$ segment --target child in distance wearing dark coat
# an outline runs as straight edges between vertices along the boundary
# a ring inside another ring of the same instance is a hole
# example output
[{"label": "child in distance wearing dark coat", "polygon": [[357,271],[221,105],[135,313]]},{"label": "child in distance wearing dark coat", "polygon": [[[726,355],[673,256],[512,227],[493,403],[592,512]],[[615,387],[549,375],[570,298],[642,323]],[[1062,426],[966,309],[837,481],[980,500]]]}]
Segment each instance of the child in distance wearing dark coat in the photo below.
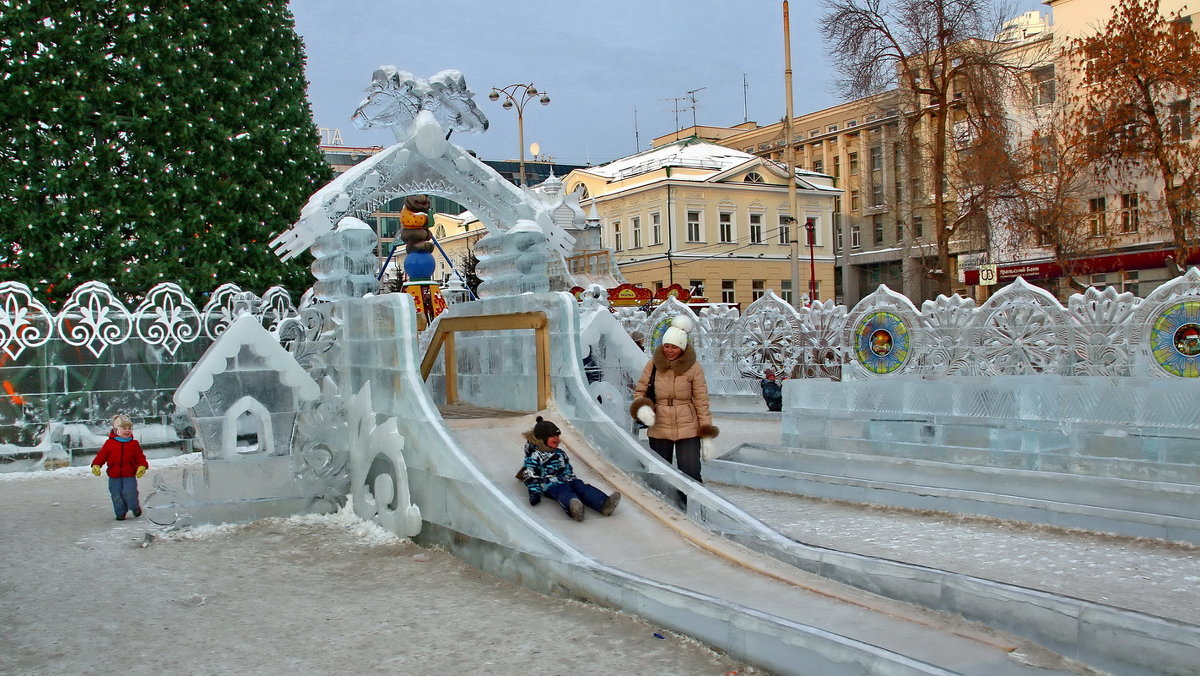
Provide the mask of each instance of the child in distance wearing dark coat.
[{"label": "child in distance wearing dark coat", "polygon": [[621,496],[615,492],[610,495],[576,477],[565,451],[561,446],[561,431],[557,425],[538,416],[533,429],[525,434],[526,442],[524,449],[525,458],[521,469],[515,476],[526,484],[531,505],[538,505],[543,495],[558,501],[566,513],[577,521],[583,521],[585,505],[607,516],[611,515],[619,503]]}]

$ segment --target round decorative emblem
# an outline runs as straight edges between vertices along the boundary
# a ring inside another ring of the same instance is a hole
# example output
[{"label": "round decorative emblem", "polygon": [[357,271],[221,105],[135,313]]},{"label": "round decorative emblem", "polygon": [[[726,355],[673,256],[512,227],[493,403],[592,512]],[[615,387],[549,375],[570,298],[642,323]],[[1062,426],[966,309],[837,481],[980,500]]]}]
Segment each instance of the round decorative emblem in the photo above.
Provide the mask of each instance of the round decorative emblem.
[{"label": "round decorative emblem", "polygon": [[1167,372],[1178,377],[1200,377],[1200,301],[1188,301],[1177,303],[1162,310],[1152,325],[1150,333],[1150,345],[1155,361]]},{"label": "round decorative emblem", "polygon": [[890,312],[878,311],[865,315],[855,327],[855,348],[857,360],[868,371],[878,374],[889,374],[899,369],[907,361],[910,350],[910,339],[908,327],[901,318]]}]

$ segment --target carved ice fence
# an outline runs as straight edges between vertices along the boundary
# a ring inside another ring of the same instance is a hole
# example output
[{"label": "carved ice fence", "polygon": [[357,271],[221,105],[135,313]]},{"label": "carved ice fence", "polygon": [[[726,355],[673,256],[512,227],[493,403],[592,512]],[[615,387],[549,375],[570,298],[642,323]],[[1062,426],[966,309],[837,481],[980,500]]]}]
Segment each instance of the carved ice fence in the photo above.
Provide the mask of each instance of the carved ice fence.
[{"label": "carved ice fence", "polygon": [[286,290],[274,286],[259,297],[229,283],[216,288],[200,308],[176,285],[168,282],[155,286],[139,300],[120,297],[105,284],[93,281],[79,285],[55,313],[20,282],[0,281],[0,469],[14,459],[39,463],[47,456],[71,456],[71,449],[94,450],[107,431],[107,419],[117,411],[130,414],[138,425],[141,438],[165,445],[188,433],[174,428],[179,424],[171,398],[176,387],[215,338],[223,333],[242,309],[252,312],[271,332],[298,312]]},{"label": "carved ice fence", "polygon": [[924,302],[919,310],[908,298],[882,286],[850,309],[827,301],[797,310],[769,291],[739,315],[733,308],[706,307],[697,315],[692,308],[671,298],[647,314],[636,308],[619,308],[616,317],[631,335],[638,331],[646,337],[647,350],[657,345],[674,315],[690,314],[697,323],[692,335],[700,359],[720,393],[757,392],[757,380],[768,367],[789,378],[873,379],[894,376],[1015,376],[1035,375],[1185,378],[1200,377],[1200,271],[1194,269],[1164,284],[1144,299],[1127,293],[1090,288],[1069,298],[1065,307],[1051,294],[1020,279],[999,290],[981,305],[958,295]]}]

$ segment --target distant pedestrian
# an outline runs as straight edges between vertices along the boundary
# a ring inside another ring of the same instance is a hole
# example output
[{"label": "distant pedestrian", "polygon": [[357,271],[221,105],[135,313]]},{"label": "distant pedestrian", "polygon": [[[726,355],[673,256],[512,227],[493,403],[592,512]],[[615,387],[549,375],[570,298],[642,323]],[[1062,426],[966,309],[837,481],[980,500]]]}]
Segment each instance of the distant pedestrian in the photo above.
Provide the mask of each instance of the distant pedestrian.
[{"label": "distant pedestrian", "polygon": [[530,504],[536,506],[544,495],[557,501],[571,518],[581,522],[584,517],[584,506],[590,507],[605,516],[611,515],[619,503],[622,495],[615,492],[610,495],[576,477],[565,450],[561,446],[561,431],[557,425],[538,416],[532,430],[526,433],[525,456],[523,465],[516,477],[525,483],[528,491]]},{"label": "distant pedestrian", "polygon": [[782,388],[781,383],[777,381],[775,372],[768,368],[764,373],[764,377],[760,382],[763,398],[769,411],[773,411],[777,412],[782,410]]},{"label": "distant pedestrian", "polygon": [[92,472],[95,476],[100,476],[102,466],[108,464],[109,490],[113,505],[116,520],[125,520],[128,512],[132,510],[134,517],[140,517],[142,512],[138,497],[137,479],[142,477],[148,468],[148,462],[138,441],[133,438],[133,424],[129,416],[121,414],[112,417],[112,426],[108,440],[104,443],[91,466]]}]

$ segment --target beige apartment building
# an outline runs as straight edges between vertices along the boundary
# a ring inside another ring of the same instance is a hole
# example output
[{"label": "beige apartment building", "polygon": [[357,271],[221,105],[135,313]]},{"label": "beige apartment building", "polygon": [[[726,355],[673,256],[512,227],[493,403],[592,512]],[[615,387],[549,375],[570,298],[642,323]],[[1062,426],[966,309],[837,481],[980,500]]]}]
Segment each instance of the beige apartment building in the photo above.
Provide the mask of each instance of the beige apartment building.
[{"label": "beige apartment building", "polygon": [[[924,162],[907,163],[899,129],[914,109],[911,97],[893,91],[794,117],[794,145],[798,168],[829,175],[842,194],[834,203],[832,254],[837,266],[836,298],[850,306],[883,283],[918,303],[935,295],[929,271],[936,263],[930,184],[944,178],[932,176]],[[1161,225],[1161,182],[1144,174],[1097,179],[1074,198],[1074,207],[1092,236],[1067,271],[1057,262],[1049,246],[1012,233],[1002,217],[992,214],[973,227],[962,228],[950,242],[953,291],[985,300],[995,283],[1004,284],[1019,276],[1054,291],[1085,286],[1112,287],[1144,296],[1179,271],[1171,263],[1171,238]],[[1022,148],[1048,140],[1037,131],[1053,117],[1062,114],[1067,93],[1079,90],[1072,66],[1059,56],[1071,39],[1093,33],[1112,16],[1111,0],[1048,0],[1044,3],[1053,10],[1053,25],[1048,14],[1029,12],[1009,22],[995,41],[1004,59],[1025,71],[1006,98],[1006,113],[1018,133],[1015,143]],[[713,138],[717,143],[776,161],[783,161],[788,143],[782,122]],[[1180,130],[1191,140],[1191,101],[1185,99],[1172,105]],[[1180,0],[1164,0],[1160,8],[1165,15],[1184,7]],[[955,190],[971,190],[970,185],[950,185],[948,209],[955,210]],[[955,138],[955,152],[969,151],[970,144]],[[954,134],[963,114],[957,111],[950,127]]]},{"label": "beige apartment building", "polygon": [[[830,177],[818,172],[798,171],[796,221],[792,221],[786,168],[778,162],[713,143],[708,139],[735,134],[740,130],[708,127],[687,129],[656,139],[652,149],[599,166],[576,169],[563,178],[567,192],[580,191],[580,203],[585,213],[600,221],[602,246],[612,251],[621,273],[628,282],[656,290],[676,283],[715,302],[747,305],[771,290],[792,304],[803,302],[813,288],[815,299],[830,300],[834,287],[834,251],[831,225],[840,191]],[[810,218],[814,229],[810,247],[804,226]]]}]

